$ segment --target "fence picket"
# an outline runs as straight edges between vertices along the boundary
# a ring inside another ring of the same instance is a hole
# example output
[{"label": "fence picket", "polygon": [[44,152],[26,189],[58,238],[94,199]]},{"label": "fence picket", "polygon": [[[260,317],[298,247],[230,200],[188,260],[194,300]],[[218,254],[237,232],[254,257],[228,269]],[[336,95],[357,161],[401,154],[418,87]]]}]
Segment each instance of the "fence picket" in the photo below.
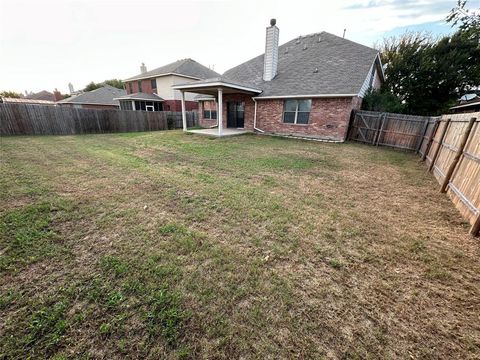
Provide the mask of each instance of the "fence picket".
[{"label": "fence picket", "polygon": [[[167,130],[167,113],[174,118],[173,128],[182,128],[181,113],[110,110],[82,109],[65,106],[54,106],[23,104],[8,104],[0,103],[0,135],[61,135],[139,131]],[[194,110],[187,113],[187,124],[191,127],[197,124]]]}]

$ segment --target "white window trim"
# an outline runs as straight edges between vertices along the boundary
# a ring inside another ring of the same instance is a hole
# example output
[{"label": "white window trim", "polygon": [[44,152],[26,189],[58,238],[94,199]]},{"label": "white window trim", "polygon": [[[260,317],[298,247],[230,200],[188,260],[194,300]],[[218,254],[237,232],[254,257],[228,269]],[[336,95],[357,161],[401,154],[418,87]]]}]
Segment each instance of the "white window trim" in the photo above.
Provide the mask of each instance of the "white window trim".
[{"label": "white window trim", "polygon": [[[308,122],[306,124],[302,123],[297,123],[297,121],[299,110],[299,101],[296,99],[285,99],[284,102],[283,118],[283,122],[284,124],[293,125],[309,125],[311,109],[308,112],[309,116],[308,118]],[[285,122],[285,113],[291,113],[294,111],[286,111],[285,108],[286,102],[289,100],[295,100],[297,101],[296,105],[295,114],[294,123]],[[308,111],[299,111],[305,113]],[[310,100],[311,102],[311,99],[303,99],[306,100]],[[312,101],[310,105],[311,106],[312,105]]]},{"label": "white window trim", "polygon": [[[146,105],[146,111],[151,111],[151,112],[155,111],[154,108],[154,106],[152,105]],[[151,110],[149,110],[150,107]]]}]

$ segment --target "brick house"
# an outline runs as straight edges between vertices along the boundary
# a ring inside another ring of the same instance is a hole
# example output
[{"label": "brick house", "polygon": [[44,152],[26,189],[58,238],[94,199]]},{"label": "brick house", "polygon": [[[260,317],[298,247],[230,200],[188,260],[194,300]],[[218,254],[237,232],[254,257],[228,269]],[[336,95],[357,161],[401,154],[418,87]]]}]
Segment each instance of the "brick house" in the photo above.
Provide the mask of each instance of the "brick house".
[{"label": "brick house", "polygon": [[[181,95],[179,91],[171,87],[177,84],[197,81],[219,76],[219,74],[214,71],[191,59],[182,59],[155,69],[148,72],[144,64],[140,68],[140,74],[124,80],[126,95],[118,98],[121,109],[126,110],[161,111],[181,111]],[[189,93],[185,98],[185,107],[187,111],[196,110],[198,107],[198,102],[195,98],[197,94],[193,93]]]},{"label": "brick house", "polygon": [[125,95],[126,94],[125,90],[116,88],[109,85],[106,85],[97,89],[71,96],[63,100],[58,101],[56,104],[63,106],[70,106],[75,108],[98,109],[104,110],[113,109],[115,110],[120,108],[120,104],[117,98]]},{"label": "brick house", "polygon": [[[220,111],[218,115],[218,136],[222,136],[224,127],[263,133],[307,137],[332,141],[345,141],[352,110],[360,108],[362,99],[369,88],[379,88],[384,80],[383,70],[378,51],[343,38],[324,32],[301,36],[279,46],[279,30],[273,18],[271,26],[267,27],[265,53],[227,71],[220,77],[182,84],[174,85],[173,88],[180,91],[184,98],[189,91],[216,97]],[[201,125],[211,124],[212,120],[205,120],[202,111],[199,115]]]}]

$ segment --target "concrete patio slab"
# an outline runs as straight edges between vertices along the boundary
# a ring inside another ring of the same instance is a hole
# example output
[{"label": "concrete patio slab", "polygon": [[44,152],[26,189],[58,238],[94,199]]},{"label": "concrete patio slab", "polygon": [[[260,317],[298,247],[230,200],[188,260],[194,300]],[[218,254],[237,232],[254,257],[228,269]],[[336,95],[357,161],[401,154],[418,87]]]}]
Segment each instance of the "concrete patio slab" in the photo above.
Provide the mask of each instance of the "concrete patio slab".
[{"label": "concrete patio slab", "polygon": [[196,129],[188,130],[189,133],[191,133],[209,136],[216,137],[220,137],[235,136],[244,134],[248,133],[252,132],[247,130],[241,129],[237,129],[227,128],[222,130],[222,134],[220,135],[219,136],[218,129],[219,128],[212,128],[210,129]]}]

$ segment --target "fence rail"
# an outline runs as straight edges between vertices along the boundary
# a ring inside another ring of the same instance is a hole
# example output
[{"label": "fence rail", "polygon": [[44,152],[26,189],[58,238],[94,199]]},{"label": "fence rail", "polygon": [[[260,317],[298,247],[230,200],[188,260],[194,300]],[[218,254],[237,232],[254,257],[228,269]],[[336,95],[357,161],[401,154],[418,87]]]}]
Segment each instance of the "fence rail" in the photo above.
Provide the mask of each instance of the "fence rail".
[{"label": "fence rail", "polygon": [[418,152],[429,128],[433,125],[438,118],[389,113],[384,113],[368,111],[356,111],[354,116],[349,135],[349,139],[377,146],[381,145],[406,150],[412,150]]},{"label": "fence rail", "polygon": [[[182,118],[180,112],[157,112],[135,111],[111,110],[79,109],[68,106],[52,106],[25,104],[10,104],[0,103],[0,135],[63,135],[122,132],[166,130],[176,128],[182,128]],[[196,112],[191,111],[187,113],[187,125],[191,127],[196,125],[198,121]]]},{"label": "fence rail", "polygon": [[357,111],[354,115],[348,139],[377,146],[379,145],[417,152],[426,163],[429,171],[432,171],[435,177],[440,184],[440,191],[447,193],[464,218],[468,220],[472,226],[470,232],[474,235],[478,235],[480,228],[480,112],[449,115],[444,115],[440,117],[426,117],[364,111]]},{"label": "fence rail", "polygon": [[438,122],[435,134],[432,138],[431,145],[424,157],[429,170],[433,171],[434,176],[441,185],[440,191],[447,193],[459,211],[472,224],[471,234],[478,235],[480,228],[480,112],[449,115],[443,115]]}]

